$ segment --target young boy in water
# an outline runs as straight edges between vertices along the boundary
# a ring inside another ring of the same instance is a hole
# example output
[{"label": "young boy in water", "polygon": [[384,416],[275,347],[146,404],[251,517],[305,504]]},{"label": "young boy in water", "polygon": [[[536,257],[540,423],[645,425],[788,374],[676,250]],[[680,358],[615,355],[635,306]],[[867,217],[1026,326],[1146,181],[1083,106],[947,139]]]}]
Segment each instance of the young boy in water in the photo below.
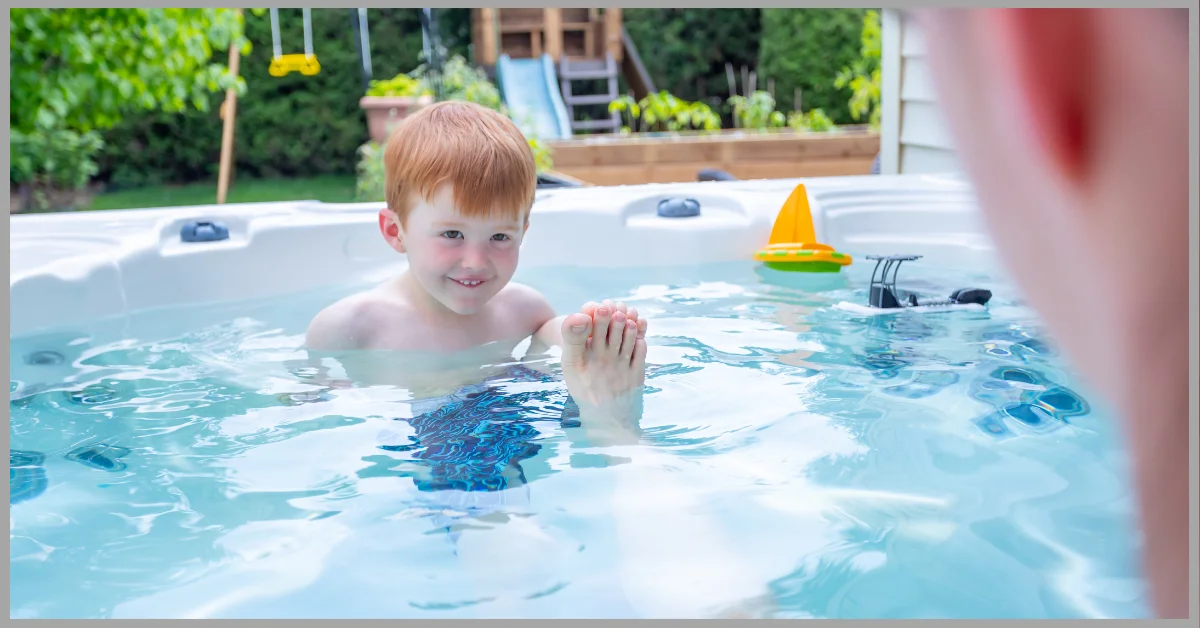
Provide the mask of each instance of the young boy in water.
[{"label": "young boy in water", "polygon": [[526,139],[508,117],[470,102],[450,101],[429,106],[403,121],[388,140],[384,156],[387,207],[379,211],[378,224],[383,238],[394,250],[407,256],[408,270],[371,290],[345,298],[317,314],[307,332],[307,348],[319,351],[376,350],[454,353],[486,346],[488,356],[505,360],[516,346],[532,337],[529,355],[549,346],[561,346],[563,376],[585,427],[626,441],[639,418],[641,390],[645,380],[646,321],[617,303],[590,303],[567,317],[557,317],[546,298],[533,289],[510,281],[517,267],[521,242],[528,228],[536,187],[536,167]]}]

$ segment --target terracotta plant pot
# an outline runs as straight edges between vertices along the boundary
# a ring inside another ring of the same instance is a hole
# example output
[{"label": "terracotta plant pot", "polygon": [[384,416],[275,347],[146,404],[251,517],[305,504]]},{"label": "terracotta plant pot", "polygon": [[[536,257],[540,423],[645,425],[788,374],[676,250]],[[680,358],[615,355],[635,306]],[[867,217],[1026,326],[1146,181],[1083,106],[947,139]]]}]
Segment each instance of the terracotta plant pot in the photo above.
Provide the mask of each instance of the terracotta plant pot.
[{"label": "terracotta plant pot", "polygon": [[368,96],[360,99],[360,106],[366,113],[370,139],[381,144],[385,143],[393,125],[423,107],[433,103],[432,96],[408,97],[376,97]]}]

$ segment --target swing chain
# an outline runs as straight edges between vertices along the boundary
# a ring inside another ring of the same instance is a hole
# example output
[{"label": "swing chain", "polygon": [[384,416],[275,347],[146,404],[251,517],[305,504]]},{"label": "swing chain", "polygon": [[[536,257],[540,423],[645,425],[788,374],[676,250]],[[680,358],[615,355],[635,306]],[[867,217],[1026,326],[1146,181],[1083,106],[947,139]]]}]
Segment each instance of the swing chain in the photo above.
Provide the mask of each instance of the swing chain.
[{"label": "swing chain", "polygon": [[[278,9],[271,7],[270,12],[274,57],[277,59],[282,57],[282,50],[280,40],[278,16]],[[306,57],[313,57],[313,52],[311,29],[311,9],[307,8],[302,8],[305,46],[305,53]]]}]

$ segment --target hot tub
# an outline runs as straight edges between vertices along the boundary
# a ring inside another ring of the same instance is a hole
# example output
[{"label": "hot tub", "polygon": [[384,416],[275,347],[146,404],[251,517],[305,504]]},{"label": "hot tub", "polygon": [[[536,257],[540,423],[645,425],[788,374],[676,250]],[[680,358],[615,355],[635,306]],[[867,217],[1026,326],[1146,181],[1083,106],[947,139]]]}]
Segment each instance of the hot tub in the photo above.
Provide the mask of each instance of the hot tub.
[{"label": "hot tub", "polygon": [[[967,185],[954,177],[870,176],[542,190],[538,194],[516,279],[540,289],[563,314],[592,299],[619,298],[651,320],[643,442],[610,448],[580,445],[560,411],[566,395],[560,380],[513,375],[449,397],[430,413],[413,410],[417,392],[401,384],[360,383],[334,389],[316,382],[302,345],[308,320],[328,303],[403,270],[406,264],[377,234],[377,204],[275,203],[12,217],[10,523],[11,617],[816,617],[933,618],[1145,617],[1124,451],[1110,413],[1085,389],[999,266]],[[790,192],[802,181],[808,187],[818,239],[856,259],[840,274],[819,276],[768,270],[751,261]],[[987,309],[865,316],[833,307],[841,301],[865,303],[872,266],[863,255],[918,254],[898,281],[937,298],[968,284],[993,290]],[[695,198],[700,215],[668,219],[655,212],[660,200]],[[500,480],[437,485],[428,478],[462,478],[468,469]]]}]

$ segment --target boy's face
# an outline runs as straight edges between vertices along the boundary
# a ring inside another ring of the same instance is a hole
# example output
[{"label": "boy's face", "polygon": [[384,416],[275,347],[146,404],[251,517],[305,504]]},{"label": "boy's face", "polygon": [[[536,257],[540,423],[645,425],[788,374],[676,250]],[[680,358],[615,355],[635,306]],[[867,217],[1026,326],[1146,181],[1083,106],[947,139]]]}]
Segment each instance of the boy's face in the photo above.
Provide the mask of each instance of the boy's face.
[{"label": "boy's face", "polygon": [[528,226],[524,216],[512,219],[499,217],[479,218],[465,217],[458,212],[453,201],[453,188],[447,185],[440,188],[431,200],[416,199],[403,226],[398,225],[392,212],[383,210],[380,220],[385,239],[398,251],[407,254],[411,274],[431,297],[448,309],[460,315],[475,314],[510,281],[517,267],[520,243]]}]

